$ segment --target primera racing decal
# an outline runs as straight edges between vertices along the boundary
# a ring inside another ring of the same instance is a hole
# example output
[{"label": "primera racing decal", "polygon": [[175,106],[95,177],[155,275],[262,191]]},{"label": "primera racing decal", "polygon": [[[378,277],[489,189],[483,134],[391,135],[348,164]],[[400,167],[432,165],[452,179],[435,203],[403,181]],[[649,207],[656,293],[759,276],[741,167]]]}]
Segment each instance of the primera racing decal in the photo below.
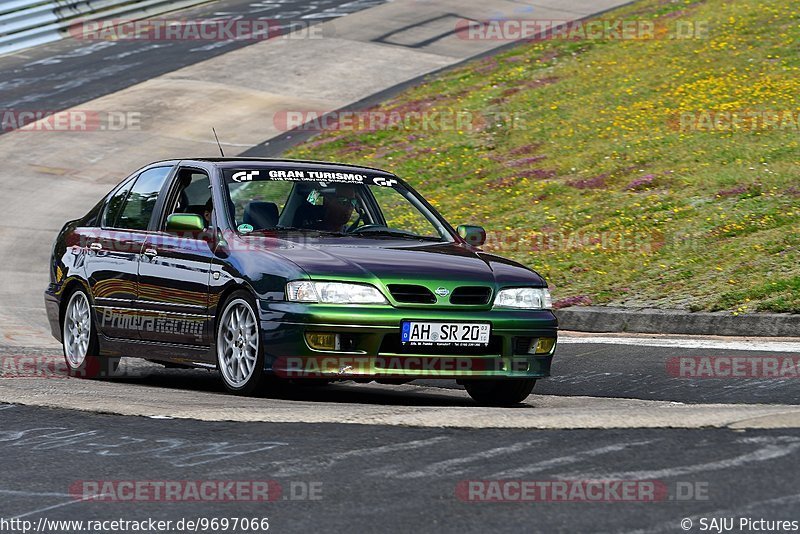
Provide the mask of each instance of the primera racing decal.
[{"label": "primera racing decal", "polygon": [[103,328],[112,328],[135,331],[141,330],[146,332],[192,335],[199,339],[202,335],[204,326],[204,318],[177,318],[149,317],[130,315],[114,311],[113,309],[105,308],[100,317],[100,323]]}]

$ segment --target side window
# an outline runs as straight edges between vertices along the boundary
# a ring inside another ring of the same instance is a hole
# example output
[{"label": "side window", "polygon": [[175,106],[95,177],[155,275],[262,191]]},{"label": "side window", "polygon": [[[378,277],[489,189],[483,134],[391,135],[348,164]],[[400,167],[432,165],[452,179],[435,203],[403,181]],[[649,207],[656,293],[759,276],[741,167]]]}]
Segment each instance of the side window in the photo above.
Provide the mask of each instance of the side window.
[{"label": "side window", "polygon": [[177,188],[173,191],[166,214],[181,213],[189,213],[198,215],[204,219],[206,226],[210,226],[213,207],[211,199],[210,179],[204,171],[192,169],[181,169],[177,175]]},{"label": "side window", "polygon": [[146,171],[139,175],[123,205],[119,216],[114,227],[123,229],[138,230],[143,230],[147,229],[152,214],[157,200],[165,180],[172,167],[157,167]]},{"label": "side window", "polygon": [[113,227],[115,225],[125,199],[129,192],[133,181],[131,180],[121,186],[110,198],[104,209],[100,226],[108,228]]}]

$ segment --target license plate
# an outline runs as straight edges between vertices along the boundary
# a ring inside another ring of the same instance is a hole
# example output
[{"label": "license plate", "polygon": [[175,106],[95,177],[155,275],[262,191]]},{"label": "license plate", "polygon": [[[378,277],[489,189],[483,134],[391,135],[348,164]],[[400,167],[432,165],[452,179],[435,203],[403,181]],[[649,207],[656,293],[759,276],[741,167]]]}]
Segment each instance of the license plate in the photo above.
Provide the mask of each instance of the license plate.
[{"label": "license plate", "polygon": [[401,340],[404,345],[417,346],[421,345],[444,346],[452,345],[467,346],[488,346],[490,338],[490,323],[455,323],[433,322],[403,321],[401,325]]}]

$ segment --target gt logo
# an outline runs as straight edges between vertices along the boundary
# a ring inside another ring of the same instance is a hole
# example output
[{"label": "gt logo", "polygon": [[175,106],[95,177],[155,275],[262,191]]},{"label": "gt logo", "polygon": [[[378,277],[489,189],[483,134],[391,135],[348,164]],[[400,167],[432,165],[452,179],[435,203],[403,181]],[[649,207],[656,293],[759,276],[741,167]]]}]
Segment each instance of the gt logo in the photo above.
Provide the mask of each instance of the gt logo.
[{"label": "gt logo", "polygon": [[252,181],[256,177],[260,175],[258,170],[253,171],[241,171],[233,174],[232,180],[236,182],[241,182]]},{"label": "gt logo", "polygon": [[397,183],[397,180],[384,178],[385,177],[374,177],[372,182],[376,185],[380,186],[391,187]]}]

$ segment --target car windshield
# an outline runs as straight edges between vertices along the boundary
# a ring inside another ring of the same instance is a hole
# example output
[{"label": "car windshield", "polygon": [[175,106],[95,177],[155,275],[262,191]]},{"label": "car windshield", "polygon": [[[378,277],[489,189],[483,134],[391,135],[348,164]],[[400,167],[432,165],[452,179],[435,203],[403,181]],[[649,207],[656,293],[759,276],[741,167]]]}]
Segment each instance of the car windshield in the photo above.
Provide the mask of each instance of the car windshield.
[{"label": "car windshield", "polygon": [[263,232],[294,232],[391,239],[405,239],[449,242],[453,239],[438,218],[408,189],[391,177],[362,172],[337,172],[310,168],[294,169],[261,167],[224,169],[223,174],[230,200],[230,208],[236,229],[243,234]]}]

